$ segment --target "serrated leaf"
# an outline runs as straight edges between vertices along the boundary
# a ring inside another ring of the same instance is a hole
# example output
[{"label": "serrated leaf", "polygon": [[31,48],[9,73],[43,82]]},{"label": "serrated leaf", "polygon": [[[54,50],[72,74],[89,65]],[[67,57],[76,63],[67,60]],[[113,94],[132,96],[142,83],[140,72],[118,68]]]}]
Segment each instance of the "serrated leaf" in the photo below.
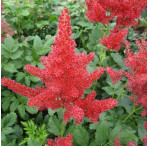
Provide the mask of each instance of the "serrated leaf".
[{"label": "serrated leaf", "polygon": [[74,137],[73,137],[77,144],[84,146],[88,146],[89,144],[89,135],[85,128],[84,128],[80,126],[76,126],[74,133]]},{"label": "serrated leaf", "polygon": [[35,114],[39,111],[34,107],[31,107],[27,105],[26,106],[26,110],[31,114]]},{"label": "serrated leaf", "polygon": [[15,132],[15,130],[10,127],[6,127],[3,131],[4,134],[7,135]]},{"label": "serrated leaf", "polygon": [[130,140],[135,139],[137,139],[136,135],[132,133],[132,132],[126,129],[124,131],[119,133],[118,137],[119,137],[121,143],[123,144],[127,144]]},{"label": "serrated leaf", "polygon": [[19,126],[17,125],[14,127],[15,133],[18,137],[22,137],[21,136],[23,133],[23,129]]},{"label": "serrated leaf", "polygon": [[61,134],[62,126],[62,121],[58,121],[60,120],[55,116],[54,115],[50,117],[48,125],[49,126],[48,131],[54,134],[54,135],[58,135],[57,136]]},{"label": "serrated leaf", "polygon": [[11,55],[11,59],[16,59],[20,58],[23,53],[24,52],[20,50],[12,54]]},{"label": "serrated leaf", "polygon": [[22,80],[25,76],[26,75],[22,72],[18,72],[20,73],[17,73],[16,78],[17,83],[18,82]]},{"label": "serrated leaf", "polygon": [[106,143],[108,138],[108,131],[109,133],[108,128],[105,123],[101,122],[98,124],[98,126],[95,134],[95,138],[96,144],[102,145]]},{"label": "serrated leaf", "polygon": [[111,56],[116,63],[124,70],[128,68],[125,67],[125,63],[123,61],[122,56],[116,53],[111,53]]},{"label": "serrated leaf", "polygon": [[16,114],[12,112],[12,113],[6,115],[2,120],[2,125],[1,123],[2,127],[2,128],[9,127],[7,126],[11,126],[16,122],[17,118],[17,115]]},{"label": "serrated leaf", "polygon": [[108,86],[104,87],[101,89],[105,90],[106,93],[110,95],[113,95],[114,93],[114,89],[112,87]]},{"label": "serrated leaf", "polygon": [[121,129],[122,131],[122,128],[121,123],[117,123],[115,127],[114,128],[110,133],[109,139],[112,140],[114,140],[117,136],[118,138],[118,135],[120,131]]},{"label": "serrated leaf", "polygon": [[10,106],[10,111],[13,112],[16,110],[19,104],[19,100],[18,102],[17,100],[13,102]]},{"label": "serrated leaf", "polygon": [[38,141],[34,140],[36,139],[29,138],[28,141],[28,146],[42,146],[42,144]]},{"label": "serrated leaf", "polygon": [[40,51],[38,50],[42,49],[43,45],[41,38],[39,36],[35,36],[34,40],[33,47],[36,51]]},{"label": "serrated leaf", "polygon": [[25,115],[25,106],[23,105],[19,105],[18,108],[18,110],[22,118],[23,117],[24,119]]},{"label": "serrated leaf", "polygon": [[30,84],[30,80],[29,76],[26,76],[25,79],[25,83],[29,88]]},{"label": "serrated leaf", "polygon": [[11,73],[17,72],[17,70],[14,65],[14,64],[9,63],[4,65],[4,70]]}]

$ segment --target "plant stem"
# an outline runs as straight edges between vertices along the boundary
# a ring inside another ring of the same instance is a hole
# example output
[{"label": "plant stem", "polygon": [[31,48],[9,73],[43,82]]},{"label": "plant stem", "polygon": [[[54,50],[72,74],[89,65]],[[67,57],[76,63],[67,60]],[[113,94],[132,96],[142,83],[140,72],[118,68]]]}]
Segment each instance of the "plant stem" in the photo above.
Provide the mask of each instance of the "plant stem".
[{"label": "plant stem", "polygon": [[113,140],[110,140],[109,142],[104,145],[105,146],[106,146],[111,142],[113,142]]},{"label": "plant stem", "polygon": [[122,122],[124,123],[132,114],[142,108],[141,106],[139,107],[138,108],[133,110]]},{"label": "plant stem", "polygon": [[63,119],[62,129],[61,134],[61,138],[63,138],[64,130],[65,126],[64,121]]},{"label": "plant stem", "polygon": [[118,100],[122,94],[124,90],[124,89],[127,85],[128,81],[126,81],[126,82],[123,86],[121,93],[119,95],[116,100]]}]

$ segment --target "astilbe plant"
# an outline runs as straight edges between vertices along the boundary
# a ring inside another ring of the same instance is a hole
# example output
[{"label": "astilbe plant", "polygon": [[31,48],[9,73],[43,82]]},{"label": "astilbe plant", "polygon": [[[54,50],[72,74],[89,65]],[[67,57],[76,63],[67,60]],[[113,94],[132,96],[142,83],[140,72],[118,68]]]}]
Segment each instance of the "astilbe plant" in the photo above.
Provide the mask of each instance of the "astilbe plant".
[{"label": "astilbe plant", "polygon": [[135,94],[129,98],[135,101],[135,105],[139,105],[143,106],[144,110],[141,115],[144,116],[148,115],[147,114],[147,66],[146,68],[147,60],[147,42],[145,40],[141,40],[141,42],[137,40],[136,43],[138,47],[138,51],[137,53],[133,53],[131,50],[129,45],[127,41],[126,44],[126,53],[127,51],[126,59],[124,59],[125,64],[126,66],[131,68],[132,72],[124,72],[125,75],[128,79],[128,84],[126,88],[132,93]]},{"label": "astilbe plant", "polygon": [[[5,22],[1,17],[1,42],[5,42],[4,41],[7,36],[7,35],[12,36],[13,36],[14,32],[7,22]],[[3,5],[2,0],[1,1],[1,13],[3,10],[2,3]]]},{"label": "astilbe plant", "polygon": [[64,116],[64,122],[67,123],[70,118],[76,119],[76,123],[80,124],[83,118],[83,117],[87,117],[93,122],[97,122],[100,114],[101,113],[112,108],[117,105],[117,101],[115,99],[97,100],[95,98],[96,94],[94,91],[82,99],[81,96],[84,95],[84,89],[89,88],[94,81],[100,78],[100,77],[104,72],[105,68],[100,68],[96,69],[93,73],[89,73],[86,68],[89,63],[94,57],[94,53],[89,53],[91,54],[86,55],[86,53],[76,54],[75,51],[75,45],[76,47],[75,41],[71,39],[72,32],[71,31],[72,28],[70,24],[70,18],[68,10],[64,9],[61,16],[59,18],[60,23],[58,25],[58,35],[55,39],[54,43],[56,44],[52,46],[52,50],[47,57],[43,56],[41,58],[42,65],[44,66],[44,70],[30,65],[26,65],[25,68],[31,75],[36,76],[44,83],[43,87],[30,88],[20,84],[10,79],[2,78],[2,85],[7,87],[15,92],[20,94],[29,98],[28,103],[29,106],[38,108],[38,110],[49,109],[55,110],[56,109],[61,108],[65,109]]}]

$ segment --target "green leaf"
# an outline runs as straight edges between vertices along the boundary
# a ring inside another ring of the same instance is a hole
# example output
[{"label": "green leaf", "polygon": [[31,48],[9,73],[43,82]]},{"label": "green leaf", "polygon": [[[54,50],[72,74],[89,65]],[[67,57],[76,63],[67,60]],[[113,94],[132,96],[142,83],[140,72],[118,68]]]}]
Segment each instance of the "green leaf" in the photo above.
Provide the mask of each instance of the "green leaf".
[{"label": "green leaf", "polygon": [[22,137],[20,136],[23,135],[23,129],[19,126],[17,125],[14,127],[15,133],[18,137]]},{"label": "green leaf", "polygon": [[36,139],[29,138],[28,141],[28,146],[42,146],[42,144],[38,141],[34,140]]},{"label": "green leaf", "polygon": [[2,128],[9,127],[7,126],[12,126],[16,121],[17,120],[17,116],[14,112],[10,112],[12,113],[6,115],[2,120],[2,125],[1,123]]},{"label": "green leaf", "polygon": [[109,140],[113,140],[117,137],[118,137],[119,132],[123,129],[122,128],[121,123],[117,123],[113,130],[110,132]]},{"label": "green leaf", "polygon": [[140,117],[138,120],[137,125],[138,123],[138,135],[140,136],[140,140],[141,139],[146,136],[146,129],[145,129],[143,124],[144,122],[143,118]]},{"label": "green leaf", "polygon": [[42,49],[43,45],[41,38],[39,36],[35,36],[34,40],[33,47],[36,51],[40,51],[38,50]]},{"label": "green leaf", "polygon": [[13,102],[10,106],[10,111],[13,112],[16,110],[19,104],[19,101],[17,100]]},{"label": "green leaf", "polygon": [[108,86],[101,88],[106,91],[105,92],[109,95],[113,95],[114,93],[114,89],[112,87]]},{"label": "green leaf", "polygon": [[124,131],[119,133],[119,136],[118,134],[121,144],[127,144],[130,140],[135,139],[137,139],[136,135],[132,133],[133,132],[126,129]]},{"label": "green leaf", "polygon": [[95,139],[96,143],[100,145],[104,145],[107,141],[108,137],[108,131],[109,133],[108,128],[105,124],[106,123],[100,122],[99,122],[95,135]]},{"label": "green leaf", "polygon": [[20,58],[23,53],[24,52],[20,50],[12,54],[11,55],[11,59],[15,59]]},{"label": "green leaf", "polygon": [[16,81],[19,82],[25,77],[25,74],[22,72],[18,72],[20,73],[17,73],[16,77]]},{"label": "green leaf", "polygon": [[25,106],[23,105],[19,105],[18,108],[18,110],[22,118],[23,117],[24,119],[25,115]]},{"label": "green leaf", "polygon": [[19,13],[17,14],[21,17],[24,16],[28,16],[29,14],[29,10],[27,9],[20,9]]},{"label": "green leaf", "polygon": [[4,134],[7,135],[15,132],[15,130],[10,127],[6,127],[3,131]]},{"label": "green leaf", "polygon": [[4,70],[11,73],[17,72],[17,70],[14,65],[14,64],[9,63],[4,65]]},{"label": "green leaf", "polygon": [[54,115],[50,117],[48,125],[49,126],[48,131],[52,133],[57,136],[61,134],[62,126],[62,121],[61,121]]},{"label": "green leaf", "polygon": [[35,82],[39,82],[40,80],[40,79],[34,76],[30,76],[31,81]]},{"label": "green leaf", "polygon": [[125,66],[125,65],[123,61],[122,56],[116,53],[111,53],[111,56],[116,63],[124,70],[128,68],[126,67]]},{"label": "green leaf", "polygon": [[35,114],[39,111],[34,107],[31,107],[27,105],[26,106],[26,110],[31,114]]},{"label": "green leaf", "polygon": [[77,144],[81,145],[82,146],[88,146],[89,144],[89,134],[86,130],[86,129],[80,126],[76,126],[74,133],[74,137],[73,137]]},{"label": "green leaf", "polygon": [[89,22],[80,21],[78,22],[77,23],[77,24],[83,27],[91,27],[89,28],[93,27],[93,24]]},{"label": "green leaf", "polygon": [[26,76],[25,79],[25,83],[29,88],[30,84],[30,80],[29,76]]}]

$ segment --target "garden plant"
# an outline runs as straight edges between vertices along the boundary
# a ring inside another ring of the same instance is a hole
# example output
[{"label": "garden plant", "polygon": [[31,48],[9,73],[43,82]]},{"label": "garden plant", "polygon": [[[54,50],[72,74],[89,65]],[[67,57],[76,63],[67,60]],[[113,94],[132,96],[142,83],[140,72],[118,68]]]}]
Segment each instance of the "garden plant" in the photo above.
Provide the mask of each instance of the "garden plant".
[{"label": "garden plant", "polygon": [[1,7],[1,86],[2,117],[1,124],[1,140],[2,146],[127,146],[147,146],[147,44],[146,31],[147,25],[146,0],[57,0],[1,0]]}]

